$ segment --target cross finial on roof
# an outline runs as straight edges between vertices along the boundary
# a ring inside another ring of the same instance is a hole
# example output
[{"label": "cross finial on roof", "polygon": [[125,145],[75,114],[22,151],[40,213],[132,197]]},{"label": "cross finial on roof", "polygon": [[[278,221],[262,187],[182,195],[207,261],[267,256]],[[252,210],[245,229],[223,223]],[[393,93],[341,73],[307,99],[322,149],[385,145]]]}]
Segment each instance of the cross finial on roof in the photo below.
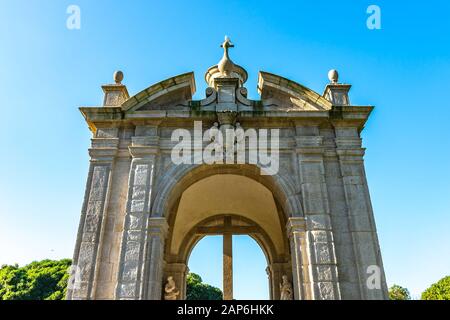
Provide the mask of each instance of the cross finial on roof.
[{"label": "cross finial on roof", "polygon": [[223,76],[228,77],[234,69],[234,64],[229,57],[228,49],[234,47],[234,46],[228,36],[225,36],[225,39],[221,46],[224,50],[224,54],[221,60],[218,65],[219,70],[222,75]]}]

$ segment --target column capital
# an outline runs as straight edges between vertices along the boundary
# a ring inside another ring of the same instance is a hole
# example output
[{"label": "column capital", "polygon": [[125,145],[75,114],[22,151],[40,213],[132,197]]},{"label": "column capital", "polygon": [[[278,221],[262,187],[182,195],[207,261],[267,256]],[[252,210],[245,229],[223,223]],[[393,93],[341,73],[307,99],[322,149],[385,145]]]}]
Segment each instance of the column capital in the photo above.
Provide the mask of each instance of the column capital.
[{"label": "column capital", "polygon": [[90,162],[103,162],[108,163],[112,162],[117,154],[118,150],[117,148],[99,148],[101,149],[94,148],[90,148],[88,151],[91,158]]},{"label": "column capital", "polygon": [[271,271],[283,271],[286,267],[287,263],[285,262],[275,262],[270,264],[269,264],[266,269],[266,270]]},{"label": "column capital", "polygon": [[150,235],[159,235],[165,238],[167,234],[169,226],[168,225],[166,218],[162,217],[150,217],[148,223],[148,231]]},{"label": "column capital", "polygon": [[114,159],[118,152],[119,140],[118,138],[91,138],[91,145],[92,147],[88,149],[89,154],[91,158],[91,161],[96,162],[101,161],[110,162]]},{"label": "column capital", "polygon": [[130,153],[133,158],[148,158],[153,156],[159,153],[160,151],[159,146],[144,146],[140,145],[142,146],[129,146],[128,148]]},{"label": "column capital", "polygon": [[294,232],[302,232],[306,231],[306,219],[302,217],[292,217],[290,219],[289,217],[286,227],[289,238]]},{"label": "column capital", "polygon": [[184,263],[166,263],[165,267],[166,271],[166,273],[177,272],[183,273],[184,274],[188,274],[189,270],[188,266]]}]

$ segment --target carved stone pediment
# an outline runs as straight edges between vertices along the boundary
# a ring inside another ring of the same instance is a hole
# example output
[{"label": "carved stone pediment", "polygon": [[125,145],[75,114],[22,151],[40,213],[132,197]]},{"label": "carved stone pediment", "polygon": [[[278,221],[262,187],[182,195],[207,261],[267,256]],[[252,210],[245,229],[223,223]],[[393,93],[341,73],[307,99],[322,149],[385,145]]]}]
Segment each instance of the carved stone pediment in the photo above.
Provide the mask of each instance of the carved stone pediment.
[{"label": "carved stone pediment", "polygon": [[310,89],[297,83],[277,75],[261,71],[259,74],[258,85],[258,90],[261,96],[262,104],[267,107],[273,109],[288,109],[311,111],[326,111],[332,109],[332,104],[322,96]]},{"label": "carved stone pediment", "polygon": [[192,96],[195,92],[195,81],[193,71],[164,80],[145,89],[129,99],[122,104],[122,109],[128,112],[151,110],[168,110],[185,109],[192,99]]}]

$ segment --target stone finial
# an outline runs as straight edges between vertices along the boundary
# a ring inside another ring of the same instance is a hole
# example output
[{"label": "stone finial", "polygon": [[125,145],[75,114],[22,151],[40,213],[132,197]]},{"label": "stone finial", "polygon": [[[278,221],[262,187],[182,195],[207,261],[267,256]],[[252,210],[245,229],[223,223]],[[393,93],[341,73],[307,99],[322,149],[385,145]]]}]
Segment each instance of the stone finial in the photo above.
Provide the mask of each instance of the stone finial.
[{"label": "stone finial", "polygon": [[338,83],[339,75],[337,70],[333,69],[328,72],[328,79],[329,79],[331,83],[335,84]]},{"label": "stone finial", "polygon": [[103,85],[102,88],[104,92],[103,106],[113,107],[114,106],[119,106],[129,98],[129,95],[126,86],[122,84],[124,76],[123,72],[118,70],[113,73],[113,79],[115,83]]},{"label": "stone finial", "polygon": [[218,68],[222,76],[228,77],[234,69],[234,64],[229,57],[229,54],[228,49],[234,47],[227,35],[226,37],[225,35],[225,39],[221,46],[224,50],[224,54],[222,58],[218,64]]},{"label": "stone finial", "polygon": [[233,81],[237,83],[237,87],[241,87],[246,81],[248,77],[246,70],[232,61],[229,56],[229,48],[235,47],[234,46],[228,36],[225,36],[225,39],[221,46],[224,50],[222,58],[217,65],[210,67],[205,74],[205,79],[209,86],[217,90],[218,86],[218,82],[233,82]]},{"label": "stone finial", "polygon": [[123,82],[124,76],[124,75],[122,71],[118,70],[117,72],[116,70],[113,76],[113,78],[116,84],[121,84],[122,80]]},{"label": "stone finial", "polygon": [[338,70],[333,69],[328,72],[328,76],[330,83],[326,87],[323,96],[335,106],[345,106],[350,105],[350,102],[348,93],[351,87],[352,86],[348,84],[338,83],[339,77]]}]

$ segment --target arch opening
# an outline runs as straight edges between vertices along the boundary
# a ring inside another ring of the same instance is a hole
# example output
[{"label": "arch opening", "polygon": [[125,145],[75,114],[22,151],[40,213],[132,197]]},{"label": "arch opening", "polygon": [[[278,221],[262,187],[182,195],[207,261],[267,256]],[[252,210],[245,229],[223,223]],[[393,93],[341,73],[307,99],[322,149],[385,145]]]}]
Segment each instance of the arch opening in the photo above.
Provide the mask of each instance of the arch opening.
[{"label": "arch opening", "polygon": [[[269,279],[269,295],[271,299],[279,299],[279,282],[283,274],[287,274],[291,277],[289,246],[285,231],[286,217],[273,192],[264,184],[245,175],[240,175],[234,172],[214,173],[188,184],[186,188],[180,191],[168,212],[169,232],[165,247],[165,277],[171,276],[176,278],[181,288],[186,288],[187,265],[193,250],[200,241],[206,237],[213,235],[223,236],[223,286],[225,299],[233,299],[233,254],[233,238],[239,239],[243,237],[252,243],[256,242],[255,252],[261,252],[265,259],[265,267],[261,269],[268,272],[263,283],[267,284],[267,275]],[[185,298],[185,290],[181,298]]]},{"label": "arch opening", "polygon": [[[254,238],[248,235],[233,235],[233,298],[236,300],[266,300],[270,298],[270,285],[267,270],[267,259],[263,249]],[[199,275],[204,283],[218,288],[223,291],[223,281],[222,277],[223,271],[222,250],[223,236],[205,236],[195,245],[190,255],[187,263],[189,272]],[[195,297],[195,294],[189,294],[189,288],[187,292],[188,297]],[[215,297],[212,293],[208,298]]]}]

